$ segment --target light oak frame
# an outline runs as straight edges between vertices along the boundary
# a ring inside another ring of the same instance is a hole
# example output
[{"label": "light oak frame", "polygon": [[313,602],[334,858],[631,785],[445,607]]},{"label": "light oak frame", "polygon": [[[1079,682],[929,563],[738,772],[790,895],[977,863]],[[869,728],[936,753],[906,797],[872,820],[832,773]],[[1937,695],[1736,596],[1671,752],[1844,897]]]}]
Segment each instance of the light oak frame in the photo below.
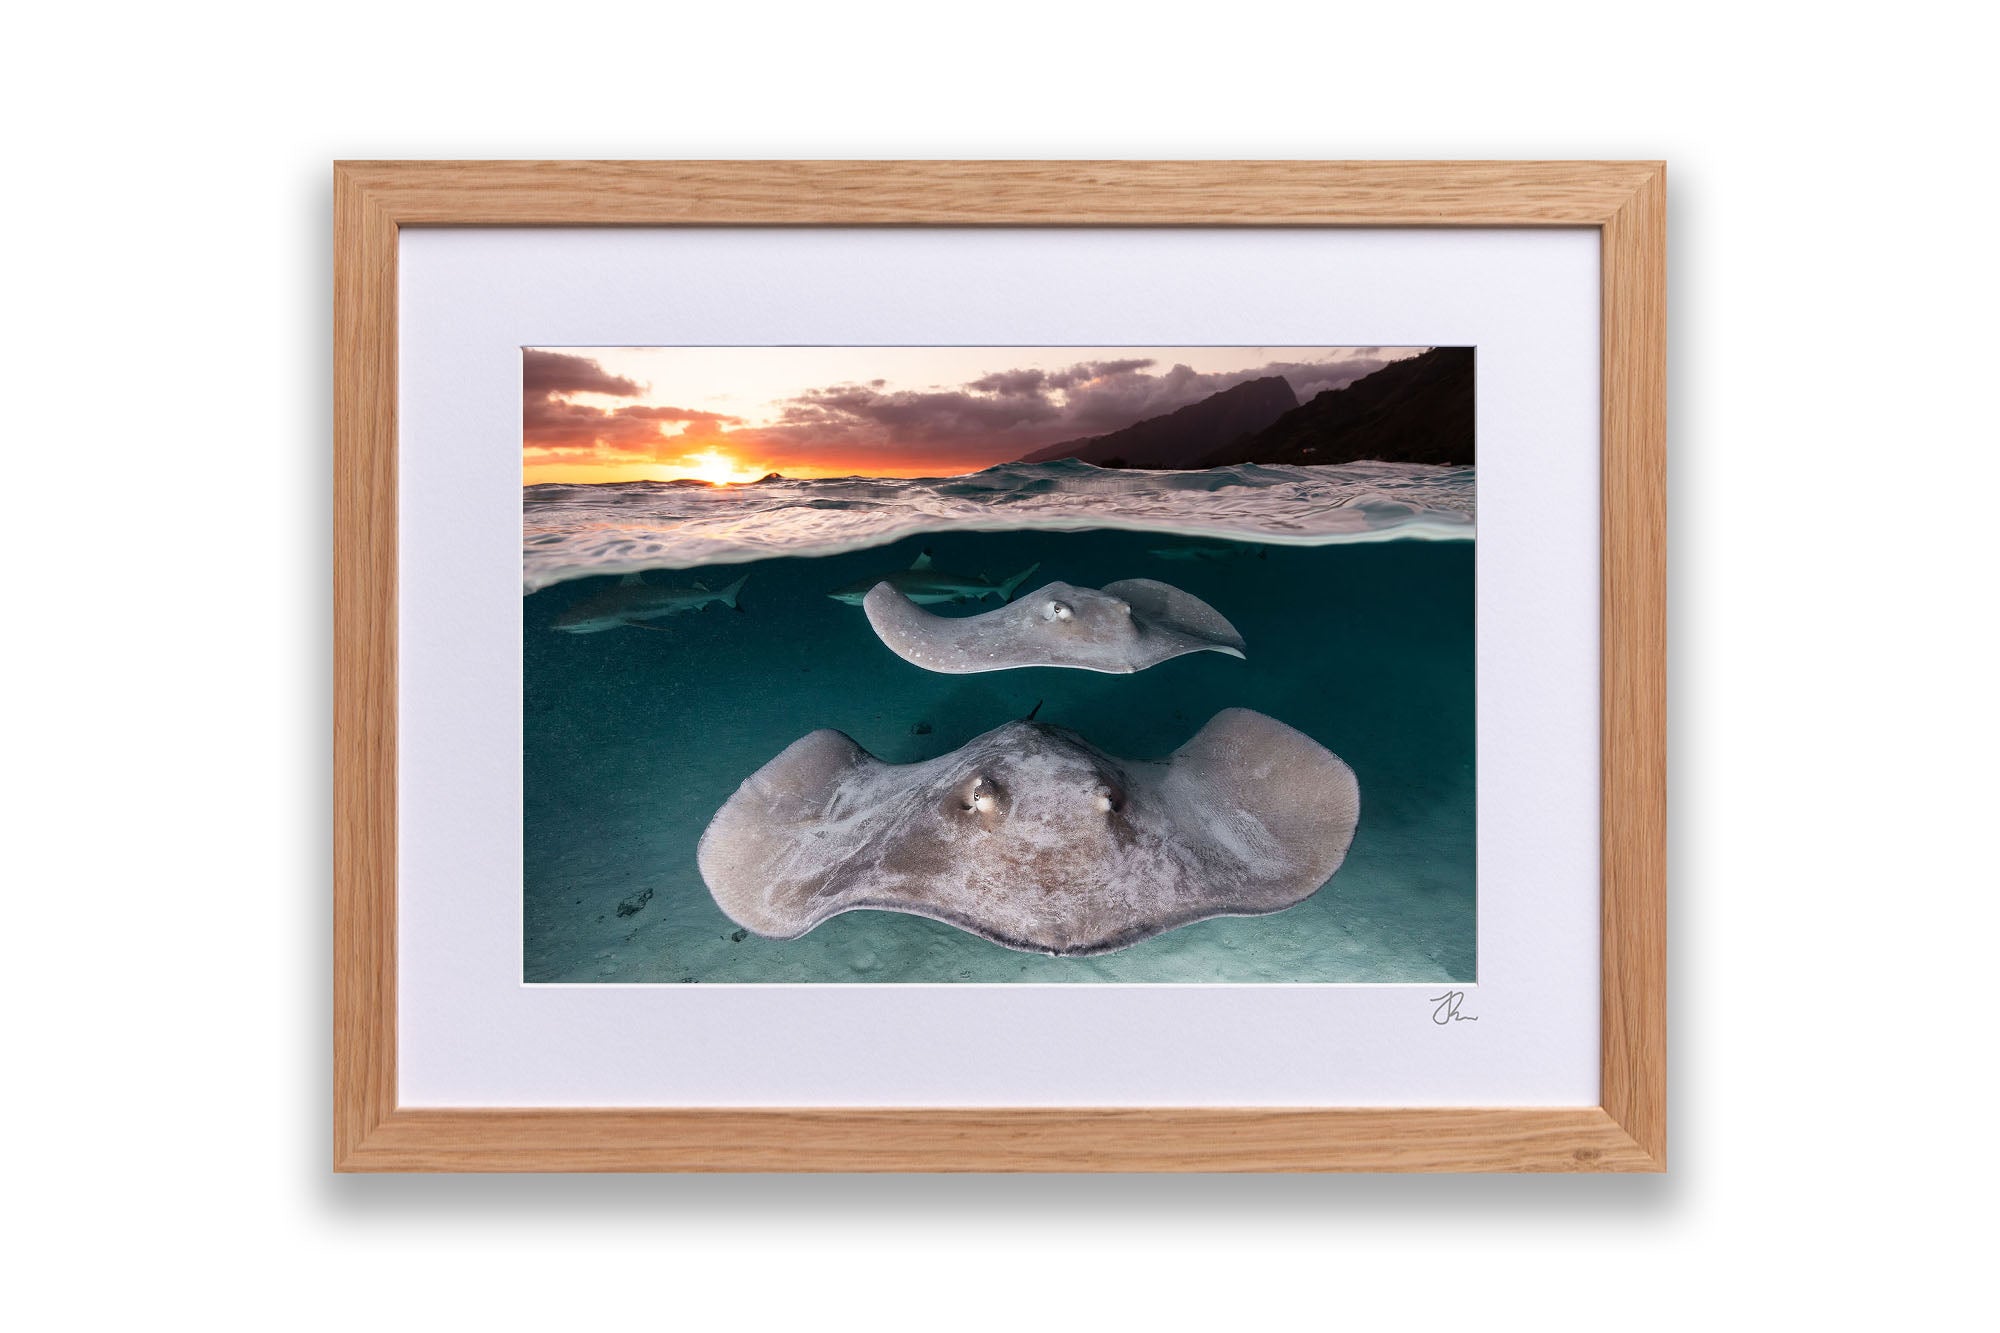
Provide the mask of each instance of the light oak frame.
[{"label": "light oak frame", "polygon": [[[1660,162],[750,161],[724,162],[338,162],[334,177],[335,550],[334,555],[334,1169],[345,1171],[1660,1171],[1665,1165],[1665,168]],[[1055,1108],[425,1109],[397,1105],[397,258],[400,227],[443,226],[1009,226],[1594,227],[1602,233],[1601,1105],[1581,1108]]]}]

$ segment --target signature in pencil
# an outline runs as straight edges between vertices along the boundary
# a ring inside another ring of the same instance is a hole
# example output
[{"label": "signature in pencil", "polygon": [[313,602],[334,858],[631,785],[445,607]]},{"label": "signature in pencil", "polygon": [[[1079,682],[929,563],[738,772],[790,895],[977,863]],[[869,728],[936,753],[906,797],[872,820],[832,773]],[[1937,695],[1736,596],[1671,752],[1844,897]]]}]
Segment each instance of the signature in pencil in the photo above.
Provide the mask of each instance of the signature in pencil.
[{"label": "signature in pencil", "polygon": [[1460,1011],[1465,995],[1463,991],[1453,990],[1437,997],[1432,997],[1431,1002],[1436,1005],[1432,1018],[1433,1022],[1438,1025],[1445,1025],[1456,1022],[1469,1021],[1478,1021],[1477,1015],[1465,1015]]}]

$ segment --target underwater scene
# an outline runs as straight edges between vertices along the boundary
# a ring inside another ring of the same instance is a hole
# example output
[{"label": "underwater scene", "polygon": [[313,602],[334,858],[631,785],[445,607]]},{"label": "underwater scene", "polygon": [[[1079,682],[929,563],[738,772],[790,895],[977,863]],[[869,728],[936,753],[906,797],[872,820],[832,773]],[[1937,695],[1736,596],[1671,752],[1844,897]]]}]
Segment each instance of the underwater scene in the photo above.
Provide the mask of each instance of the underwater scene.
[{"label": "underwater scene", "polygon": [[[879,544],[850,529],[851,550],[814,531],[811,555],[742,559],[761,539],[751,514],[737,510],[692,519],[721,528],[691,548],[734,556],[734,563],[666,566],[656,545],[695,503],[729,504],[712,489],[631,483],[614,505],[602,490],[543,485],[530,499],[530,583],[522,617],[526,738],[525,981],[636,983],[1116,981],[1472,981],[1474,977],[1474,683],[1472,649],[1472,542],[1438,534],[1470,534],[1470,470],[1357,463],[1295,485],[1205,481],[1198,493],[1227,499],[1203,526],[1250,525],[1264,495],[1264,541],[1186,535],[1186,492],[1175,492],[1155,530],[933,530]],[[917,765],[1022,718],[1072,731],[1112,757],[1149,761],[1170,755],[1225,709],[1250,709],[1297,730],[1345,761],[1360,788],[1360,818],[1342,866],[1323,890],[1273,915],[1207,918],[1095,957],[1047,957],[903,911],[845,911],[795,939],[765,939],[726,915],[702,879],[695,847],[739,785],[808,733],[833,728],[888,765]],[[1053,581],[1091,589],[1136,577],[1167,582],[1222,612],[1243,638],[1242,656],[1199,649],[1126,675],[1041,666],[959,675],[924,671],[885,646],[857,600],[881,579],[922,571],[917,590],[965,599],[930,602],[925,613],[976,617]],[[1090,475],[1083,463],[1014,468],[1016,489]],[[1114,474],[1125,507],[1177,474]],[[893,526],[912,509],[871,496],[863,526]],[[785,481],[786,507],[839,487]],[[1310,485],[1338,500],[1311,531]],[[661,612],[596,633],[621,606]],[[867,488],[916,490],[918,483],[873,481]],[[594,563],[630,571],[577,576]]]},{"label": "underwater scene", "polygon": [[[737,393],[695,396],[721,363],[655,349],[529,352],[523,537],[524,981],[531,984],[956,983],[1419,983],[1476,981],[1473,472],[1470,462],[1470,349],[1181,349],[1165,374],[1156,355],[1076,360],[1075,349],[868,349],[870,363],[965,371],[962,384],[900,390],[888,377],[775,394],[759,416],[742,409],[759,373],[800,375],[762,348],[731,381]],[[1122,421],[1123,429],[1064,439],[1080,423]],[[1131,419],[1145,399],[1181,406]],[[981,450],[1019,455],[977,469]],[[1330,383],[1301,403],[1293,384]]]}]

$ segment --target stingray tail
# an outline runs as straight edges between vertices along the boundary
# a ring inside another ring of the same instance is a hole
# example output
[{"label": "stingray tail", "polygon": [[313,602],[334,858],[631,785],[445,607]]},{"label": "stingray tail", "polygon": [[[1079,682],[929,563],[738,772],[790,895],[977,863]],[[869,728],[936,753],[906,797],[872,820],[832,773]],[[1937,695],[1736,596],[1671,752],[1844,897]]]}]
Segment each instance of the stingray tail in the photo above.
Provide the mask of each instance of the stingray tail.
[{"label": "stingray tail", "polygon": [[739,601],[739,593],[750,575],[746,574],[720,591],[717,596],[724,604],[739,612],[743,609]]},{"label": "stingray tail", "polygon": [[1008,602],[1012,600],[1021,584],[1036,572],[1039,568],[1039,561],[1000,585],[1000,590],[1003,602]]}]

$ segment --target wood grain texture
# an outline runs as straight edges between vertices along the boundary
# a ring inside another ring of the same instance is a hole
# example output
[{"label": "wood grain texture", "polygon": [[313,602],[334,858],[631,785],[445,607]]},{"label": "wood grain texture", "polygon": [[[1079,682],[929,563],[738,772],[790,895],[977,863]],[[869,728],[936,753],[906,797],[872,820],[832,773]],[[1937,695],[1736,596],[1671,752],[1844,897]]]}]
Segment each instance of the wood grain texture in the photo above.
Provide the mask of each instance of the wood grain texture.
[{"label": "wood grain texture", "polygon": [[1603,326],[1601,620],[1602,1104],[1652,1157],[1664,1166],[1666,1087],[1665,1058],[1666,803],[1665,230],[1664,168],[1659,168],[1604,225],[1602,236]]},{"label": "wood grain texture", "polygon": [[397,718],[396,225],[385,211],[345,173],[335,172],[334,501],[334,957],[335,1161],[348,1160],[377,1125],[394,1111],[396,1096],[396,724]]},{"label": "wood grain texture", "polygon": [[1381,226],[1600,225],[1644,182],[1649,164],[1592,162],[814,161],[544,162],[344,162],[340,168],[361,190],[384,201],[399,225],[982,225],[1316,225]]},{"label": "wood grain texture", "polygon": [[727,1109],[399,1110],[344,1164],[345,1169],[393,1171],[1019,1171],[1222,1172],[1322,1170],[1371,1171],[1624,1171],[1649,1169],[1649,1158],[1602,1109],[1300,1109],[1232,1108],[817,1109]]},{"label": "wood grain texture", "polygon": [[[334,1166],[341,1171],[1276,1171],[1660,1171],[1665,1165],[1665,451],[1664,166],[1650,162],[354,162],[335,165],[335,857]],[[1587,226],[1601,228],[1603,289],[1602,1106],[1593,1108],[423,1109],[396,1105],[396,245],[406,225]]]}]

